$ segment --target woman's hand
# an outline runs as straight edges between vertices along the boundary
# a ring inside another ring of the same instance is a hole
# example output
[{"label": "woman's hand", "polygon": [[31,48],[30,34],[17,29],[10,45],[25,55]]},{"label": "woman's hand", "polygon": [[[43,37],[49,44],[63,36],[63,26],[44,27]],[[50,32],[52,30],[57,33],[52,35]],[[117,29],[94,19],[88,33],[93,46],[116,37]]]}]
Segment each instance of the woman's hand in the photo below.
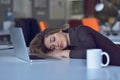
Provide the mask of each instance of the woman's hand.
[{"label": "woman's hand", "polygon": [[51,52],[47,55],[50,56],[57,58],[69,58],[69,56],[70,50],[55,50]]}]

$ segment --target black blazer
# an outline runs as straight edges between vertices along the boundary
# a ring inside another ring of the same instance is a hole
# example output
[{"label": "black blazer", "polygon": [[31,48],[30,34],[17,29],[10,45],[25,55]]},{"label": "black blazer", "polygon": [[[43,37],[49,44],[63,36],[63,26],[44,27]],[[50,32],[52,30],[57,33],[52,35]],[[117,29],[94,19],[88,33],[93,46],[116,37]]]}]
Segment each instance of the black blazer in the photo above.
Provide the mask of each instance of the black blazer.
[{"label": "black blazer", "polygon": [[[72,28],[68,29],[68,31],[70,39],[70,44],[71,44],[69,48],[71,50],[70,53],[70,58],[78,58],[85,59],[86,57],[86,50],[89,49],[96,48],[101,49],[109,54],[110,58],[110,64],[113,65],[120,65],[120,48],[119,46],[115,44],[110,40],[106,37],[104,36],[100,33],[94,30],[89,27],[80,25],[81,26],[79,26]],[[104,60],[105,62],[105,59]]]}]

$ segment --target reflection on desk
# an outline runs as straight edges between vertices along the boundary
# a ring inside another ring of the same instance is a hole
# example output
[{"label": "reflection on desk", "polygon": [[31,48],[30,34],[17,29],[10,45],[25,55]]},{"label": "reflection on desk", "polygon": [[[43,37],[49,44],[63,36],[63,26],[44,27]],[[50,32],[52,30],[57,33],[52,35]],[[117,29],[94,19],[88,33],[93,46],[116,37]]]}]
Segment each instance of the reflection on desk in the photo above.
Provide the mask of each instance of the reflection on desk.
[{"label": "reflection on desk", "polygon": [[49,61],[47,60],[43,62],[37,62],[31,63],[25,62],[15,58],[16,59],[12,59],[9,57],[7,56],[5,59],[5,55],[2,59],[0,56],[0,80],[119,80],[120,78],[120,74],[119,76],[120,71],[120,67],[114,66],[109,66],[101,69],[95,70],[86,69],[86,60],[80,59],[65,59],[53,61]]}]

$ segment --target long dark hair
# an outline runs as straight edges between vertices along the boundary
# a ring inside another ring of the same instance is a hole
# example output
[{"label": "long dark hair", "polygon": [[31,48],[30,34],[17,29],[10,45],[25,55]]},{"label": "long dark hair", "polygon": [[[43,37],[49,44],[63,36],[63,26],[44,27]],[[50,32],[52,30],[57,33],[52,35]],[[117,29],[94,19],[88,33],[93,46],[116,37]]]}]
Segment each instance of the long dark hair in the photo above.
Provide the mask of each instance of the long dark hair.
[{"label": "long dark hair", "polygon": [[31,41],[30,45],[30,49],[31,53],[41,53],[39,54],[43,53],[41,54],[46,54],[51,51],[53,50],[47,48],[44,43],[44,39],[50,35],[58,32],[61,31],[59,30],[65,31],[68,29],[64,30],[60,28],[48,28],[42,32],[38,33],[32,41]]}]

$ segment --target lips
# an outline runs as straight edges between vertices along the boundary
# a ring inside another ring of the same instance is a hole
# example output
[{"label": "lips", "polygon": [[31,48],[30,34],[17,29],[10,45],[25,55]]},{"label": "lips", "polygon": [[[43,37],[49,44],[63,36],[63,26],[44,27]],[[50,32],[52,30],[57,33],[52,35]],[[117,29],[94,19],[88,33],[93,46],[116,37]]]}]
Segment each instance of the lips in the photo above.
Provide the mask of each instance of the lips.
[{"label": "lips", "polygon": [[61,41],[60,46],[60,48],[63,48],[63,45]]}]

